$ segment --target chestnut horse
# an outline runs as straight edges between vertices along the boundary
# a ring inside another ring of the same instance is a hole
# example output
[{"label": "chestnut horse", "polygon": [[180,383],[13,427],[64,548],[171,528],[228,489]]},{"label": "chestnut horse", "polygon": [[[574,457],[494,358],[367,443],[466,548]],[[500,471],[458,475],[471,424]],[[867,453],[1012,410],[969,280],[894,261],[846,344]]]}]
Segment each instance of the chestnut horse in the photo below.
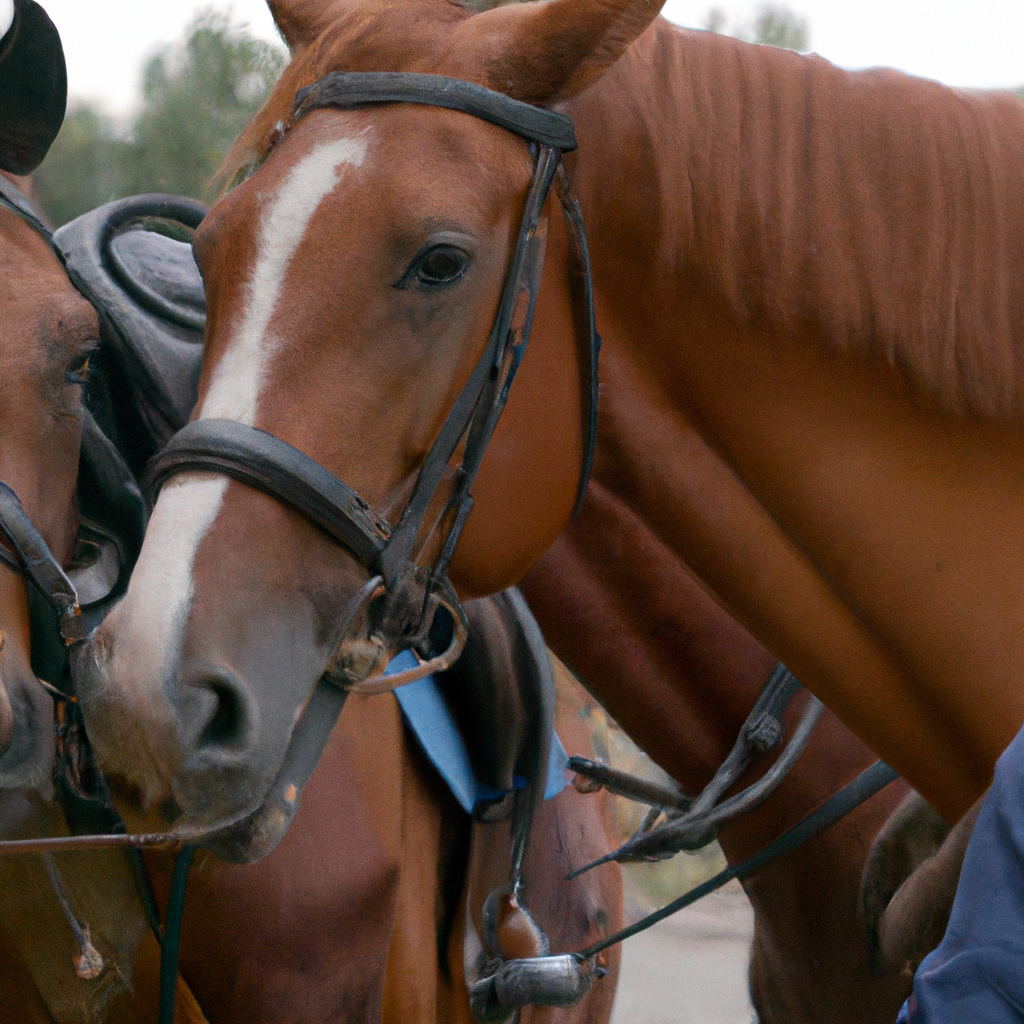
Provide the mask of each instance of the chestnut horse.
[{"label": "chestnut horse", "polygon": [[[467,881],[470,823],[408,734],[394,699],[353,698],[313,776],[285,846],[257,865],[230,867],[208,859],[196,870],[187,905],[182,974],[190,986],[178,984],[178,1024],[200,1024],[209,1012],[215,1020],[395,1021],[471,1020],[463,980],[460,916]],[[150,1021],[156,1017],[158,949],[148,929],[130,865],[121,851],[89,851],[56,857],[66,906],[38,858],[0,856],[0,941],[5,1009],[21,1022]],[[7,423],[0,451],[7,478],[34,502],[25,504],[64,564],[71,560],[78,524],[75,494],[88,359],[100,343],[96,312],[80,297],[43,235],[15,212],[3,208],[0,235],[7,275],[0,334],[7,404],[21,418]],[[12,741],[5,745],[5,792],[0,795],[0,839],[65,833],[61,806],[51,801],[53,701],[29,670],[29,619],[25,580],[3,567],[6,589],[0,602],[0,623],[9,637],[9,664],[25,663],[24,677],[4,673],[12,682]],[[555,943],[572,947],[619,925],[621,896],[616,872],[566,887],[564,878],[573,865],[559,835],[569,830],[597,856],[609,849],[606,805],[568,789],[540,812],[527,871],[527,897],[535,885],[545,905],[563,902],[576,912],[563,920],[541,918]],[[559,669],[558,727],[574,751],[593,755],[578,713],[579,686]],[[80,977],[74,969],[81,951],[66,917],[68,901],[106,962],[98,977]],[[611,957],[612,974],[568,1019],[599,1024],[610,1017],[617,957]],[[164,902],[174,858],[152,853],[145,859],[161,906]],[[68,484],[68,496],[58,503],[60,481]],[[59,369],[66,376],[62,389],[53,379]],[[26,798],[31,787],[45,800]]]},{"label": "chestnut horse", "polygon": [[[473,14],[441,0],[279,0],[271,5],[294,56],[273,95],[236,147],[237,184],[201,227],[196,245],[211,308],[198,420],[232,421],[280,437],[349,485],[392,527],[413,490],[420,465],[488,341],[531,176],[531,150],[514,133],[458,111],[405,102],[295,114],[296,95],[334,71],[444,74],[572,115],[579,142],[573,182],[590,233],[595,305],[604,340],[596,478],[706,589],[951,821],[987,786],[995,759],[1022,722],[1019,583],[1024,556],[1014,513],[1021,468],[1019,335],[1024,309],[1024,107],[1016,97],[961,93],[891,72],[845,73],[822,60],[668,26],[654,2],[553,0]],[[81,683],[101,759],[136,788],[140,812],[172,809],[188,827],[223,825],[257,809],[282,763],[296,717],[350,627],[363,628],[358,599],[372,572],[288,505],[219,474],[183,473],[164,487],[128,596],[96,637]],[[522,577],[567,526],[585,451],[587,379],[574,336],[571,244],[556,212],[544,218],[550,236],[529,351],[474,486],[475,504],[450,569],[462,595],[491,593]],[[656,746],[657,700],[631,730],[642,745]],[[595,676],[588,681],[611,706],[625,696]],[[420,546],[428,561],[444,538],[431,533]],[[384,659],[364,648],[366,672],[379,670]],[[232,781],[206,798],[229,765]]]},{"label": "chestnut horse", "polygon": [[[99,328],[95,311],[75,290],[46,242],[16,214],[0,207],[0,419],[0,479],[15,490],[52,551],[67,562],[73,555],[77,531],[76,492],[81,431],[82,371],[97,341]],[[5,813],[11,790],[31,793],[36,803],[52,799],[53,737],[53,701],[32,672],[29,605],[25,581],[4,565],[0,565],[0,784]],[[11,923],[0,920],[4,1006],[21,1008],[20,1021],[48,1020],[16,945],[6,929]],[[26,188],[28,181],[6,174],[7,180]],[[5,166],[3,145],[0,141],[0,167]]]}]

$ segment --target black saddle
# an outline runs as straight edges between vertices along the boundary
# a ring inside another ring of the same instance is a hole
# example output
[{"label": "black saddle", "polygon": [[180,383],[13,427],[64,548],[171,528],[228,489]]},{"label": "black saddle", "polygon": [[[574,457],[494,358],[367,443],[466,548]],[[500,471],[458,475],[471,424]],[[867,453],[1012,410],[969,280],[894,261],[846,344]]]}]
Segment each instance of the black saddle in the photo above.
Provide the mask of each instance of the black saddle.
[{"label": "black saddle", "polygon": [[196,400],[201,369],[206,313],[203,283],[191,252],[192,233],[207,212],[205,207],[189,199],[160,195],[146,195],[113,202],[82,216],[59,229],[53,238],[65,255],[67,269],[100,312],[102,327],[101,350],[85,401],[105,434],[111,439],[137,477],[141,476],[146,463],[188,420]]},{"label": "black saddle", "polygon": [[[138,482],[148,460],[188,420],[197,397],[205,323],[205,299],[202,282],[191,252],[191,235],[206,211],[199,203],[176,197],[149,194],[108,204],[69,223],[55,234],[54,242],[63,254],[71,279],[95,306],[101,321],[100,350],[93,360],[87,392],[78,486],[80,526],[78,550],[68,574],[78,593],[87,629],[95,628],[124,591],[141,548],[148,510]],[[54,625],[54,612],[40,593],[30,588],[33,622],[33,668],[38,676],[58,686],[66,686],[66,649]]]}]

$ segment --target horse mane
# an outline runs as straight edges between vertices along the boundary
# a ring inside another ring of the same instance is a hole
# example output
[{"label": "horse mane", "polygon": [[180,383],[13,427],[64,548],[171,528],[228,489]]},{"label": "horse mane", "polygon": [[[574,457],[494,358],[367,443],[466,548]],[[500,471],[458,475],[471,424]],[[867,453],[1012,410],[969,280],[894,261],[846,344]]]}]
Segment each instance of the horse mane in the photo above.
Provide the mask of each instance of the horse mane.
[{"label": "horse mane", "polygon": [[[839,351],[878,353],[949,411],[997,421],[1024,420],[1024,102],[1010,93],[957,90],[887,69],[847,72],[816,56],[747,44],[711,33],[682,30],[659,20],[598,87],[578,100],[577,120],[601,125],[601,152],[626,151],[616,120],[629,123],[630,146],[653,146],[648,173],[654,176],[662,213],[653,219],[647,208],[645,238],[657,251],[658,267],[673,266],[678,282],[699,282],[750,325],[795,336],[816,337]],[[592,173],[619,202],[629,203],[604,167]],[[652,241],[651,219],[661,220],[660,237]]]}]

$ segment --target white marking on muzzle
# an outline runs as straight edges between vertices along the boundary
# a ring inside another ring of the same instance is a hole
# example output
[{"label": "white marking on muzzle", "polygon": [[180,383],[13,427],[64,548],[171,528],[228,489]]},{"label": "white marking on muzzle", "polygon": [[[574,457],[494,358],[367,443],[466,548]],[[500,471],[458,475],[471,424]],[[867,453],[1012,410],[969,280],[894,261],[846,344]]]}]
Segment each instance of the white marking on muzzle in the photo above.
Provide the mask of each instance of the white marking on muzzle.
[{"label": "white marking on muzzle", "polygon": [[[159,496],[125,600],[108,621],[116,637],[112,666],[121,685],[136,685],[143,689],[164,681],[166,672],[175,664],[194,591],[193,566],[199,546],[217,518],[228,484],[227,477],[186,474],[168,484]],[[252,425],[271,359],[283,340],[268,330],[290,265],[315,212],[341,179],[343,165],[362,166],[368,146],[364,138],[348,138],[321,144],[295,164],[272,199],[262,221],[256,260],[247,287],[247,304],[228,345],[215,369],[200,412],[200,418],[226,418]],[[126,661],[115,670],[120,654]]]}]

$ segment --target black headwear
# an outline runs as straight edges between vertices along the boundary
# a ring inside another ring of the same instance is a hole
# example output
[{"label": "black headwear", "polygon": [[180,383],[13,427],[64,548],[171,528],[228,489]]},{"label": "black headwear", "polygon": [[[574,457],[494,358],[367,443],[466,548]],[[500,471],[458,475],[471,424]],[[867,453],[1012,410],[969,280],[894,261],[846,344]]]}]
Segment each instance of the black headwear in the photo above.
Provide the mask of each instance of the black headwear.
[{"label": "black headwear", "polygon": [[67,91],[66,65],[59,33],[46,13],[34,0],[14,0],[14,18],[9,29],[0,41],[0,169],[19,175],[30,174],[43,159],[60,128],[65,114]]}]

